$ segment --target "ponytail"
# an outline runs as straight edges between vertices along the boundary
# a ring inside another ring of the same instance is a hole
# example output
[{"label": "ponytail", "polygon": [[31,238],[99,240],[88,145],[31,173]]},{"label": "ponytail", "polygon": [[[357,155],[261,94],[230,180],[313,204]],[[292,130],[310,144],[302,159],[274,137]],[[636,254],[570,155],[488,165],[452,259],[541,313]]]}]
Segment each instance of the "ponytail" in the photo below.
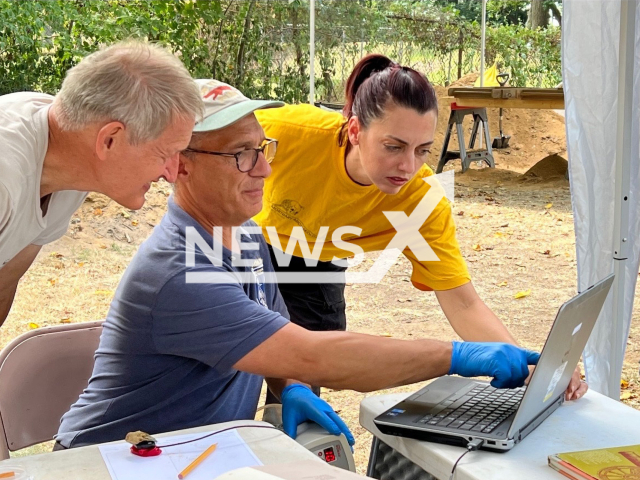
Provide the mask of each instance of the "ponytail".
[{"label": "ponytail", "polygon": [[353,114],[352,109],[355,97],[358,90],[365,80],[371,77],[372,74],[383,71],[397,64],[384,55],[378,54],[369,54],[361,59],[354,68],[347,80],[345,91],[345,104],[343,110],[344,117],[350,118]]},{"label": "ponytail", "polygon": [[370,124],[371,120],[382,117],[391,100],[393,104],[415,110],[421,114],[433,111],[437,112],[437,100],[434,88],[424,75],[409,67],[402,67],[385,56],[378,54],[371,54],[362,58],[354,68],[347,81],[345,95],[345,104],[343,113],[347,120],[343,125],[340,132],[338,142],[340,146],[349,145],[347,141],[347,128],[348,120],[353,116],[357,116],[361,125],[365,128]]}]

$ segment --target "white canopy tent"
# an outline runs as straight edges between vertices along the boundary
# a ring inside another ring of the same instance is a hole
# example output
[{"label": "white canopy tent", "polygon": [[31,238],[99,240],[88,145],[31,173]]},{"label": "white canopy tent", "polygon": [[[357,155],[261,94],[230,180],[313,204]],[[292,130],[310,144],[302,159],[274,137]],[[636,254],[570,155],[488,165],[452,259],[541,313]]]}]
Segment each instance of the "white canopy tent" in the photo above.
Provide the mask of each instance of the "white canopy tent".
[{"label": "white canopy tent", "polygon": [[640,185],[639,132],[640,54],[637,22],[640,14],[637,0],[564,0],[562,51],[568,157],[577,251],[578,289],[582,291],[611,272],[617,273],[614,286],[584,353],[587,379],[592,389],[619,400],[622,364],[629,331],[640,256]]},{"label": "white canopy tent", "polygon": [[[621,372],[629,331],[640,258],[640,31],[637,23],[640,16],[640,0],[563,0],[562,60],[569,169],[576,238],[578,290],[582,291],[612,272],[617,273],[614,286],[584,353],[586,375],[592,389],[619,400]],[[310,0],[310,104],[315,101],[314,82],[315,0]],[[484,33],[485,0],[483,0],[483,41]],[[482,70],[484,70],[484,47],[482,53]]]}]

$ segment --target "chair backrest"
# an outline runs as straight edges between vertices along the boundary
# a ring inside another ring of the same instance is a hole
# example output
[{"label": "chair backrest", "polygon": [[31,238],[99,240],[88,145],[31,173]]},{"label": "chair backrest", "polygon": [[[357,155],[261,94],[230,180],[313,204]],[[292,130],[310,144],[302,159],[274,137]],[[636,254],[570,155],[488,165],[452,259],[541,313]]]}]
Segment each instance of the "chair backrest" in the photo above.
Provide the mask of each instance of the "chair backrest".
[{"label": "chair backrest", "polygon": [[68,411],[87,385],[94,366],[94,355],[99,343],[103,320],[36,329],[19,336],[0,352],[0,460],[10,457],[9,452],[50,440],[57,433],[62,415]]}]

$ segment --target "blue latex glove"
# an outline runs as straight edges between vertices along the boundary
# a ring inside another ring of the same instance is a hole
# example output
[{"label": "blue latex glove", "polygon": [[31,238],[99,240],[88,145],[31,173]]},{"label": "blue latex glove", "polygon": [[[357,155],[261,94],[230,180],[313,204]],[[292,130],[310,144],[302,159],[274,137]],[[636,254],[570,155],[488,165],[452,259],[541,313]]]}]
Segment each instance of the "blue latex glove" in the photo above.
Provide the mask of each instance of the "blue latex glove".
[{"label": "blue latex glove", "polygon": [[484,376],[494,377],[490,384],[496,388],[516,388],[522,386],[529,373],[528,365],[536,365],[541,354],[506,343],[474,342],[454,342],[449,374],[456,374],[467,377]]},{"label": "blue latex glove", "polygon": [[331,434],[339,436],[342,432],[347,439],[350,445],[354,445],[355,440],[348,427],[329,404],[313,393],[308,387],[298,384],[291,384],[284,388],[281,395],[283,425],[285,433],[294,439],[296,438],[298,425],[309,420],[318,424]]}]

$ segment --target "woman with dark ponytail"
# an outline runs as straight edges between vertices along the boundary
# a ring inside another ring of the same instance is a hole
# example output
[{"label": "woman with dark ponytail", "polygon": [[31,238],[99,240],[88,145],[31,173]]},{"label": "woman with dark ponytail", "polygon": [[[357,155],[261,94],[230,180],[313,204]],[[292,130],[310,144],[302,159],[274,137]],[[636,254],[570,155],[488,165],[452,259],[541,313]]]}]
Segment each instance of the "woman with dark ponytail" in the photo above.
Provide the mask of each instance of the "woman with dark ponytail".
[{"label": "woman with dark ponytail", "polygon": [[[279,272],[304,272],[308,275],[279,279],[279,287],[293,322],[311,330],[346,330],[344,290],[346,259],[362,252],[383,250],[399,237],[400,247],[412,266],[411,282],[419,290],[434,291],[444,313],[456,332],[466,341],[516,342],[502,323],[476,293],[457,242],[450,205],[426,163],[434,138],[438,114],[436,93],[426,77],[412,68],[399,65],[383,55],[374,54],[365,57],[356,65],[347,82],[343,114],[323,110],[310,105],[293,105],[255,112],[267,136],[279,140],[277,153],[271,165],[272,173],[265,181],[263,209],[255,218],[270,245],[274,269]],[[567,392],[567,398],[578,398],[587,388],[576,371]],[[422,222],[406,232],[398,232],[399,224],[408,217]],[[411,215],[419,204],[424,214]],[[293,254],[289,260],[284,252]]]}]

